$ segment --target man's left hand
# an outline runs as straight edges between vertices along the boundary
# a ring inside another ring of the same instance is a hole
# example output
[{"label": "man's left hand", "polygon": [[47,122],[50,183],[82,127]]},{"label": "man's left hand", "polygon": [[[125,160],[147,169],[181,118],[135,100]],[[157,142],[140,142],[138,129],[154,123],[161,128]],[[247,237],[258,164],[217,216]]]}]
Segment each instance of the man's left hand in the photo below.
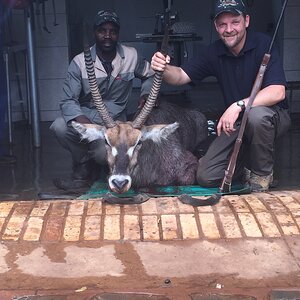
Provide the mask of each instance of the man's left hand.
[{"label": "man's left hand", "polygon": [[217,133],[219,137],[221,134],[222,129],[226,135],[229,136],[232,132],[236,131],[236,127],[235,129],[234,125],[239,116],[242,110],[235,102],[229,106],[223,114],[220,119],[217,126]]}]

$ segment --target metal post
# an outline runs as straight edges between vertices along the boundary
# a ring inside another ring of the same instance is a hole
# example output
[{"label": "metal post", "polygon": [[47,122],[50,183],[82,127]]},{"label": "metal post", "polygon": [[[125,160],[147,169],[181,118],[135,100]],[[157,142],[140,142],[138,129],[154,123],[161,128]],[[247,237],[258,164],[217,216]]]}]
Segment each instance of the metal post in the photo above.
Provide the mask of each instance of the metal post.
[{"label": "metal post", "polygon": [[31,111],[30,110],[32,125],[33,140],[33,144],[36,148],[41,146],[40,127],[40,117],[37,88],[37,79],[36,72],[35,57],[33,39],[32,27],[31,20],[31,13],[28,7],[25,11],[25,15],[27,34],[27,49],[29,73],[30,85],[30,93],[31,97],[30,102],[31,103],[30,107]]},{"label": "metal post", "polygon": [[12,115],[11,96],[10,84],[9,67],[9,49],[5,49],[3,55],[5,63],[6,73],[6,80],[7,98],[7,112],[8,128],[9,140],[9,144],[12,144],[13,140],[12,135]]}]

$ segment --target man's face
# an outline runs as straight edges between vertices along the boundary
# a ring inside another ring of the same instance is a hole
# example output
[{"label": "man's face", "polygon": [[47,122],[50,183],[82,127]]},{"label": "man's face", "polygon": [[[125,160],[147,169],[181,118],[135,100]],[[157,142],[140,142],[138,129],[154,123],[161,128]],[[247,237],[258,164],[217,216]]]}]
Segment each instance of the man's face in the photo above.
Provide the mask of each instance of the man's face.
[{"label": "man's face", "polygon": [[110,22],[106,22],[99,26],[94,30],[95,38],[97,46],[100,50],[104,52],[108,52],[115,51],[119,36],[119,29],[114,23]]},{"label": "man's face", "polygon": [[250,18],[248,14],[244,17],[243,15],[235,15],[231,13],[225,12],[219,15],[215,21],[215,27],[218,33],[220,38],[225,44],[229,49],[229,50],[235,54],[238,54],[243,47],[245,42],[246,36],[246,29],[249,25]]}]

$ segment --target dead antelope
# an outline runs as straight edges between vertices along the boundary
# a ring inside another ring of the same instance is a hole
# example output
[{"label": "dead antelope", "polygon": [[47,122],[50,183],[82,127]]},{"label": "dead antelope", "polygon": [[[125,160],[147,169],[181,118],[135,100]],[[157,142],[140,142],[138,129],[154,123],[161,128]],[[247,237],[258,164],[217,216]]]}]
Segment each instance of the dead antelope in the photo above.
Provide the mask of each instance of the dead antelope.
[{"label": "dead antelope", "polygon": [[113,192],[123,193],[129,190],[131,186],[140,187],[175,185],[187,185],[195,183],[198,160],[192,153],[200,142],[207,138],[207,121],[203,114],[195,110],[187,110],[168,103],[162,103],[159,108],[152,109],[158,94],[157,81],[162,79],[155,76],[152,88],[149,97],[141,111],[132,122],[116,122],[109,115],[98,89],[94,71],[94,68],[89,49],[85,49],[85,56],[86,64],[93,100],[104,122],[104,126],[93,124],[81,124],[73,121],[72,126],[78,131],[82,138],[91,142],[98,139],[105,140],[107,155],[107,161],[110,171],[108,179],[109,187]]}]

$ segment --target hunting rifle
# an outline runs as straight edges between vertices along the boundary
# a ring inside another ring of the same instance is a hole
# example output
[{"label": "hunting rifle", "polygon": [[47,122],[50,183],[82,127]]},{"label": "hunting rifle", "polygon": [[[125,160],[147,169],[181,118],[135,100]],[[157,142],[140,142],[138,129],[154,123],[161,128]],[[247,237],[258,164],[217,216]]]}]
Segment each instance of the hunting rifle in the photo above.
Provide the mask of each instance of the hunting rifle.
[{"label": "hunting rifle", "polygon": [[187,195],[182,195],[178,197],[183,203],[188,204],[194,206],[199,206],[214,205],[218,203],[222,195],[231,193],[232,178],[235,170],[236,164],[237,159],[242,142],[244,132],[248,117],[249,112],[253,103],[253,102],[261,88],[265,72],[271,57],[271,52],[285,10],[288,0],[285,0],[283,4],[279,18],[277,22],[275,30],[267,53],[265,53],[263,58],[253,86],[251,92],[250,96],[243,115],[237,138],[235,142],[234,146],[229,162],[227,169],[225,171],[225,175],[223,179],[218,193],[214,194],[208,198],[204,200],[200,201],[197,199]]}]

